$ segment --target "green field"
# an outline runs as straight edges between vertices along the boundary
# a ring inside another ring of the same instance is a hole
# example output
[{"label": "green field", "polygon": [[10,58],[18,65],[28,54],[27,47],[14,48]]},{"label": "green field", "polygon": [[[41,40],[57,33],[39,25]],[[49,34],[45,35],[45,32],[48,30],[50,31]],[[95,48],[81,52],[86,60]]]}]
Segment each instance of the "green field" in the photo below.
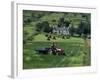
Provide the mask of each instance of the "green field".
[{"label": "green field", "polygon": [[[27,10],[23,10],[23,69],[30,69],[43,68],[47,68],[64,67],[75,67],[86,66],[90,66],[91,64],[91,46],[90,42],[91,38],[91,14],[89,13],[83,13],[63,12],[45,11],[41,11]],[[51,43],[55,42],[57,44],[57,48],[61,48],[64,49],[66,55],[41,54],[37,52],[36,53],[36,49],[43,48],[50,48],[53,44]],[[66,35],[64,34],[67,33]],[[56,39],[53,38],[55,37]]]},{"label": "green field", "polygon": [[85,66],[89,66],[91,64],[90,61],[90,51],[89,53],[90,49],[88,47],[84,47],[85,42],[84,39],[80,38],[71,37],[70,39],[63,39],[59,38],[56,40],[54,41],[57,43],[57,47],[62,48],[66,51],[65,52],[66,56],[60,55],[62,56],[55,55],[51,54],[53,55],[48,54],[46,55],[37,53],[35,50],[35,49],[40,48],[50,47],[52,43],[53,40],[49,41],[48,42],[43,34],[40,34],[34,37],[36,38],[32,41],[30,42],[26,42],[28,43],[24,45],[23,50],[24,50],[23,57],[24,55],[23,62],[23,69],[27,69],[42,68],[47,68],[62,67],[72,67]]}]

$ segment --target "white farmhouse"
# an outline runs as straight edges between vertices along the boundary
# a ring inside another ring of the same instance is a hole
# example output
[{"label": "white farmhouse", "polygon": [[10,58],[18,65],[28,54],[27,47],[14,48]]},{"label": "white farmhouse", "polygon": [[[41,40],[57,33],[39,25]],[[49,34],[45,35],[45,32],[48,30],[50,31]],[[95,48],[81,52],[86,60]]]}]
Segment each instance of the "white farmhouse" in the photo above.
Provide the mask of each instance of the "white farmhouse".
[{"label": "white farmhouse", "polygon": [[70,34],[69,31],[69,27],[64,27],[66,26],[62,27],[58,27],[52,29],[54,30],[51,32],[56,33],[59,35],[69,35]]}]

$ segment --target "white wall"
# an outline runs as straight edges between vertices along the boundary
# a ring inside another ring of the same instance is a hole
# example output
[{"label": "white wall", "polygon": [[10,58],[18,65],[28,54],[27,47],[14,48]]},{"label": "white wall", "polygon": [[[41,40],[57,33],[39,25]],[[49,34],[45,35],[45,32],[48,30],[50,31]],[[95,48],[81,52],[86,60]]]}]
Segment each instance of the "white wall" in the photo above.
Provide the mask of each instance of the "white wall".
[{"label": "white wall", "polygon": [[[0,0],[0,56],[1,54],[0,59],[0,80],[13,80],[8,76],[10,76],[10,72],[11,68],[10,70],[11,60],[10,62],[11,58],[11,44],[10,46],[11,42],[11,0]],[[98,0],[26,0],[29,1],[33,1],[34,3],[47,4],[63,5],[74,4],[72,5],[88,6],[88,7],[91,6],[96,7],[98,8],[97,12],[98,16],[97,18],[98,24],[97,28],[98,28],[96,32],[97,37],[96,37],[98,45],[97,43],[97,46],[98,53],[97,54],[98,62],[98,66],[97,73],[86,74],[70,75],[65,75],[67,74],[60,76],[46,77],[42,79],[36,78],[38,79],[25,79],[26,80],[99,80],[100,76],[99,78],[100,72],[100,57],[99,59],[100,55],[100,44],[99,46],[100,42],[100,34],[99,36],[100,32],[100,22],[99,24],[100,18],[100,4],[99,6],[100,1]],[[24,79],[20,79],[20,80],[24,80]]]}]

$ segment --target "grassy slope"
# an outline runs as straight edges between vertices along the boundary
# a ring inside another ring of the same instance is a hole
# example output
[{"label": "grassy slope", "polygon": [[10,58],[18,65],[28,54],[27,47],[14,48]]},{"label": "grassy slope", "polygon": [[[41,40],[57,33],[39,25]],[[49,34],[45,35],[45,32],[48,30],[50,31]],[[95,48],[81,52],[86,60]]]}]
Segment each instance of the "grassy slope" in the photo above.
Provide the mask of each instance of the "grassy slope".
[{"label": "grassy slope", "polygon": [[60,67],[67,67],[82,66],[89,65],[90,61],[86,59],[90,56],[87,56],[85,55],[89,53],[87,49],[86,54],[84,54],[84,49],[85,51],[84,44],[84,40],[80,38],[73,38],[73,37],[69,39],[63,39],[59,38],[56,40],[57,44],[57,45],[59,48],[63,48],[64,49],[67,56],[47,55],[42,55],[38,53],[35,52],[35,49],[40,48],[50,47],[52,43],[53,39],[52,41],[47,41],[45,36],[42,34],[38,34],[40,35],[35,36],[35,38],[33,42],[32,43],[28,43],[25,45],[24,46],[24,56],[23,60],[24,60],[23,68],[25,69],[40,68],[45,68]]},{"label": "grassy slope", "polygon": [[[58,42],[73,42],[84,43],[84,40],[82,38],[78,38],[72,37],[70,39],[66,39],[58,38],[57,36],[56,40],[51,39],[49,42],[55,41]],[[44,34],[39,34],[34,37],[34,41],[39,41],[48,42],[47,39]]]}]

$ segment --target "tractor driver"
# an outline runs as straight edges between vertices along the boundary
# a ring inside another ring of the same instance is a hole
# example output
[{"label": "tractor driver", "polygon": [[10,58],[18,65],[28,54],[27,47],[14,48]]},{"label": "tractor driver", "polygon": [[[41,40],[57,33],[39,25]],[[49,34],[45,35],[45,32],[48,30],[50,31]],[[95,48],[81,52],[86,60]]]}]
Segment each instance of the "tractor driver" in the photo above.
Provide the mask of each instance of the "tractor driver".
[{"label": "tractor driver", "polygon": [[55,56],[56,54],[57,48],[56,50],[57,47],[55,42],[54,41],[51,47],[52,52]]}]

